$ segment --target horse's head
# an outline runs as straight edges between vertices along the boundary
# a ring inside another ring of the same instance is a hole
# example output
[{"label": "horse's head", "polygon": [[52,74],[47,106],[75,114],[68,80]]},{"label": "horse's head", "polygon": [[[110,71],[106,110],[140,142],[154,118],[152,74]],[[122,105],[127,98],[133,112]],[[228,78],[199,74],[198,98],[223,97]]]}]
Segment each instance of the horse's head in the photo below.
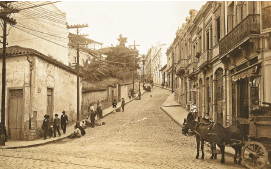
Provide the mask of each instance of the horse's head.
[{"label": "horse's head", "polygon": [[184,119],[184,122],[182,128],[182,134],[186,135],[190,132],[188,131],[193,131],[195,126],[195,121],[191,119]]}]

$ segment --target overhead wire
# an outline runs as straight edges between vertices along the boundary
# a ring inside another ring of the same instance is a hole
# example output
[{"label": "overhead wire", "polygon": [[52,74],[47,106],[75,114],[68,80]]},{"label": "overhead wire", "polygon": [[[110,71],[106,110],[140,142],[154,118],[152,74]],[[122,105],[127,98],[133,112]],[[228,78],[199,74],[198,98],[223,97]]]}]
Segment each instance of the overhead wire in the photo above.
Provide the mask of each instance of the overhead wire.
[{"label": "overhead wire", "polygon": [[[21,11],[17,14],[15,14],[14,18],[17,19],[17,25],[13,25],[10,29],[13,27],[34,36],[38,38],[33,38],[21,40],[18,41],[25,41],[33,39],[42,39],[55,44],[62,47],[68,48],[70,47],[60,44],[66,42],[70,39],[67,37],[67,33],[63,33],[61,29],[62,26],[67,26],[67,22],[65,21],[72,22],[76,22],[78,21],[67,17],[60,11],[52,11],[40,6],[34,9],[30,8],[39,4],[27,1],[19,1],[11,3],[11,7],[19,9],[25,8],[29,8],[29,9]],[[81,32],[81,29],[79,29],[79,32]],[[47,22],[47,24],[45,23],[43,22]]]}]

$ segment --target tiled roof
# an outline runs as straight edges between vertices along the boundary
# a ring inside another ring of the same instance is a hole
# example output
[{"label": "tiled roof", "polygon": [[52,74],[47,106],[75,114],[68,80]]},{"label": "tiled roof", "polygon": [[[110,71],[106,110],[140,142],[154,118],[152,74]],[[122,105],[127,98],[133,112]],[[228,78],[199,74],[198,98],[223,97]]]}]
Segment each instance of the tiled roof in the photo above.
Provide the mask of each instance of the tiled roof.
[{"label": "tiled roof", "polygon": [[[24,56],[29,54],[30,55],[35,55],[49,62],[50,63],[55,65],[70,72],[74,74],[77,74],[76,70],[73,69],[59,61],[56,60],[41,53],[34,49],[29,48],[25,48],[20,46],[14,45],[16,46],[7,47],[6,50],[6,56],[7,58],[15,56]],[[0,48],[0,59],[2,59],[3,55],[3,48]]]}]

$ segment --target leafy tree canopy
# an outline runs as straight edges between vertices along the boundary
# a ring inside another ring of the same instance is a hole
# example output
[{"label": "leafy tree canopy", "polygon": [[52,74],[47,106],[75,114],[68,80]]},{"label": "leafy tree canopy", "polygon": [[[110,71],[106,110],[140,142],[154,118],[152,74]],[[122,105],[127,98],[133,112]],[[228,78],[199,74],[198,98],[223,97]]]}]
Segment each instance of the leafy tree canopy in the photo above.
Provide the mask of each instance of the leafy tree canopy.
[{"label": "leafy tree canopy", "polygon": [[109,49],[99,51],[101,52],[101,54],[108,56],[104,59],[98,58],[93,58],[93,60],[89,63],[91,64],[86,63],[84,67],[85,75],[85,79],[100,80],[107,77],[112,77],[117,78],[122,80],[127,79],[131,79],[132,77],[132,73],[133,69],[135,71],[140,68],[137,62],[139,61],[138,56],[138,51],[136,50],[130,49],[124,45],[127,43],[127,37],[124,37],[120,34],[118,39],[119,43],[118,45],[114,47],[110,47]]}]

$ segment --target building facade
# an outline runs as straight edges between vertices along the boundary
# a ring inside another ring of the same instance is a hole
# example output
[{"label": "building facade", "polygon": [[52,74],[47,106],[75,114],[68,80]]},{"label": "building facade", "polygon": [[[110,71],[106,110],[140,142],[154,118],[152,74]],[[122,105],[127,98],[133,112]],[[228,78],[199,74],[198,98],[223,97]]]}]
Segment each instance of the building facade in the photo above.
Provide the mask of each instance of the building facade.
[{"label": "building facade", "polygon": [[164,44],[160,44],[159,41],[154,48],[155,48],[155,50],[152,63],[153,63],[153,82],[158,85],[161,86],[163,81],[161,69],[163,67],[167,64],[167,60],[166,51],[169,45]]},{"label": "building facade", "polygon": [[145,65],[144,72],[145,70],[144,77],[145,75],[144,79],[145,77],[145,82],[149,83],[152,82],[153,78],[153,70],[152,57],[153,57],[152,53],[152,49],[149,49],[146,55],[145,61]]},{"label": "building facade", "polygon": [[[234,124],[237,119],[246,133],[249,129],[246,127],[249,123],[250,112],[256,105],[262,105],[262,102],[271,102],[270,87],[271,76],[267,74],[271,68],[270,64],[271,60],[271,44],[270,39],[271,31],[270,18],[271,6],[270,2],[250,1],[209,1],[198,11],[190,10],[190,16],[186,18],[186,23],[184,23],[178,33],[180,46],[180,56],[178,57],[176,69],[174,72],[179,82],[174,86],[176,99],[184,107],[189,109],[191,104],[196,103],[199,116],[204,116],[207,112],[214,121],[227,126]],[[169,70],[174,62],[170,61],[175,40],[168,50],[168,73],[173,72]],[[172,75],[167,76],[172,78]]]},{"label": "building facade", "polygon": [[[8,33],[8,44],[6,52],[6,83],[5,120],[4,122],[7,128],[8,136],[10,140],[33,140],[42,136],[42,131],[41,127],[45,114],[50,115],[50,123],[53,119],[55,113],[60,115],[65,110],[70,122],[77,120],[77,115],[81,110],[81,104],[79,104],[79,112],[77,112],[77,72],[69,66],[69,60],[68,56],[69,50],[68,44],[69,40],[68,38],[69,32],[66,22],[66,15],[59,10],[52,4],[38,7],[33,9],[23,10],[19,13],[13,15],[17,22]],[[25,8],[25,3],[29,3],[32,5],[37,5],[41,2],[21,2],[17,4],[14,2],[15,8]],[[79,97],[81,101],[82,76],[79,77]],[[2,71],[2,57],[3,49],[1,49],[0,63],[0,68]],[[49,19],[55,15],[59,16],[54,20]],[[34,12],[36,15],[29,16],[30,11]],[[42,14],[42,18],[38,17]],[[1,71],[0,76],[3,76]],[[2,79],[0,83],[2,86]]]}]

